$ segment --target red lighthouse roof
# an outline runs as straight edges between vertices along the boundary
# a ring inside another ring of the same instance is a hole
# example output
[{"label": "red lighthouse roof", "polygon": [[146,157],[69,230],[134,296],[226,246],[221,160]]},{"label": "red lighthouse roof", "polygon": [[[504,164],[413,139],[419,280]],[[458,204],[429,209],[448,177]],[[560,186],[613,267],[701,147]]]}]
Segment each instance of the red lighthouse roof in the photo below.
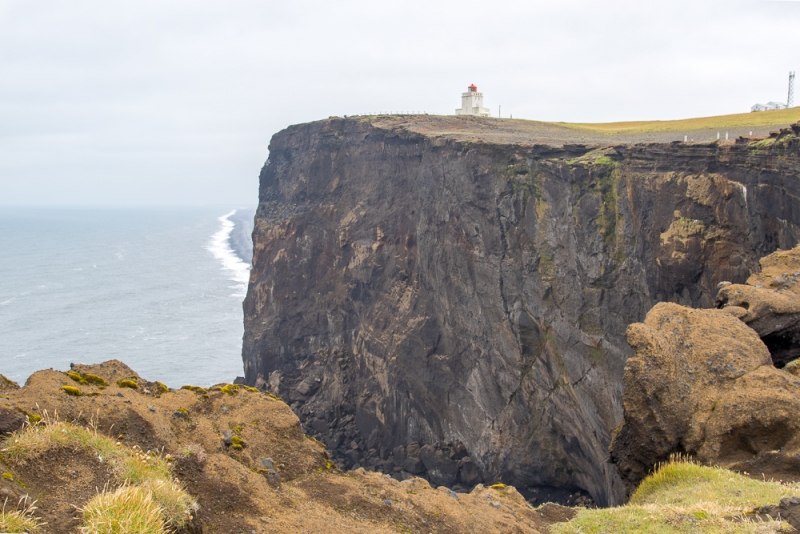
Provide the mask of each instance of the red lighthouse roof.
[{"label": "red lighthouse roof", "polygon": [[468,90],[471,92],[477,92],[477,86],[473,84],[472,84],[468,86]]}]

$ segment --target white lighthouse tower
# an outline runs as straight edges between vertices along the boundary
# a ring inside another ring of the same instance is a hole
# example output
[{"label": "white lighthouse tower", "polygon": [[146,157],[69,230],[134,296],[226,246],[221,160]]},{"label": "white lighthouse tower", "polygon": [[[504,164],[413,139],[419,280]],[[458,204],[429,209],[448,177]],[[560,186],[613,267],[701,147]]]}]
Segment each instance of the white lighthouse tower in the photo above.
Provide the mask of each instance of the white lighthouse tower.
[{"label": "white lighthouse tower", "polygon": [[454,110],[457,115],[489,116],[490,112],[489,109],[483,107],[483,94],[477,91],[477,86],[472,84],[468,87],[468,91],[462,94],[462,108]]}]

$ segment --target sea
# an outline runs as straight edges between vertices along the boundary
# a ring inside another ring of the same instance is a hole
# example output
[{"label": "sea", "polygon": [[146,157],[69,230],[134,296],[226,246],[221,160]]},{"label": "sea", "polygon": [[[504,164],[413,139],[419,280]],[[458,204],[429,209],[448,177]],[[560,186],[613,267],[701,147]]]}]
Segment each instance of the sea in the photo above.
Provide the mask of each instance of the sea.
[{"label": "sea", "polygon": [[71,209],[0,207],[0,373],[23,384],[34,371],[49,368],[68,370],[71,363],[97,363],[112,359],[121,360],[147,380],[159,380],[174,388],[187,384],[205,386],[231,381],[244,374],[241,353],[243,329],[242,302],[246,292],[252,255],[253,208],[168,208]]}]

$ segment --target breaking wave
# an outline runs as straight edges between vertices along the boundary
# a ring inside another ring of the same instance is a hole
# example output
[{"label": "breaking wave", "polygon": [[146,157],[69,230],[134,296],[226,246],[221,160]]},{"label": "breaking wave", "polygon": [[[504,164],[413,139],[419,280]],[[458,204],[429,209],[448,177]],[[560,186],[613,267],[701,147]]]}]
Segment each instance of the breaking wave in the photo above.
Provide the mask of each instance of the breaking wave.
[{"label": "breaking wave", "polygon": [[237,290],[231,296],[242,298],[245,296],[249,279],[250,265],[246,263],[233,251],[230,241],[231,234],[235,226],[234,222],[229,219],[238,211],[234,210],[218,218],[221,224],[220,230],[211,236],[210,242],[206,247],[221,264],[222,269],[229,272],[229,280],[237,283],[230,288]]}]

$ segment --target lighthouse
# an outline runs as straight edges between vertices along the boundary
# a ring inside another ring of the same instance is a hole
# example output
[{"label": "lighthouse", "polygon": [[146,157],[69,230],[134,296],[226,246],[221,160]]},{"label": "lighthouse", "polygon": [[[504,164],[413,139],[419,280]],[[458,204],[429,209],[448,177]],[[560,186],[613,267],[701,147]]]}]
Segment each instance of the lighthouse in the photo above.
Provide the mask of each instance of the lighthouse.
[{"label": "lighthouse", "polygon": [[468,86],[468,91],[462,94],[462,107],[455,110],[456,115],[490,116],[489,109],[483,107],[483,94],[477,91],[477,86],[472,84]]}]

